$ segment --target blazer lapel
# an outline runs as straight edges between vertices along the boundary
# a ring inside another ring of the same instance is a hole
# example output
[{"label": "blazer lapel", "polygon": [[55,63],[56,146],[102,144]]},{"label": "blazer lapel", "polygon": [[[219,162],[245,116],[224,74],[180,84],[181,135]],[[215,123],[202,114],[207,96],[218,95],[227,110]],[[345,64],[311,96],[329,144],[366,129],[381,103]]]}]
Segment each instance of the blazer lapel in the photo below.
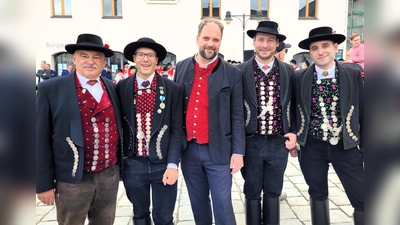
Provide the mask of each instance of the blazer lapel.
[{"label": "blazer lapel", "polygon": [[80,111],[79,109],[77,93],[75,80],[76,74],[72,74],[67,78],[68,82],[67,88],[68,102],[69,117],[70,129],[70,135],[73,142],[75,144],[79,146],[83,147],[84,143],[83,142],[83,137],[81,119]]},{"label": "blazer lapel", "polygon": [[311,101],[312,85],[315,68],[315,64],[314,64],[310,67],[304,72],[305,74],[302,80],[302,83],[301,88],[302,86],[301,95],[302,101],[304,105],[303,105],[307,118],[311,117],[310,116],[311,105]]},{"label": "blazer lapel", "polygon": [[136,97],[136,93],[134,91],[135,86],[134,85],[136,79],[136,75],[135,75],[128,78],[128,82],[126,84],[124,92],[125,98],[124,102],[121,102],[123,109],[124,107],[124,112],[126,112],[126,116],[130,125],[134,130],[135,121],[135,117],[136,117],[135,113],[135,109],[136,105],[134,103],[134,98]]},{"label": "blazer lapel", "polygon": [[289,78],[286,66],[278,59],[274,56],[275,59],[273,60],[277,60],[279,67],[280,85],[280,87],[281,105],[284,106],[286,102],[288,97],[289,87],[289,82],[288,84]]},{"label": "blazer lapel", "polygon": [[253,104],[257,109],[258,105],[256,97],[257,96],[255,87],[254,76],[254,71],[253,64],[255,56],[254,58],[254,56],[248,60],[244,70],[245,70],[245,72],[244,76],[245,82],[244,83],[246,92],[247,92],[252,104]]},{"label": "blazer lapel", "polygon": [[340,108],[342,119],[345,118],[350,106],[349,107],[350,100],[352,96],[352,90],[350,81],[350,77],[347,70],[343,67],[340,63],[336,62],[336,66],[338,69],[339,82],[339,86],[340,90],[339,89],[340,95]]}]

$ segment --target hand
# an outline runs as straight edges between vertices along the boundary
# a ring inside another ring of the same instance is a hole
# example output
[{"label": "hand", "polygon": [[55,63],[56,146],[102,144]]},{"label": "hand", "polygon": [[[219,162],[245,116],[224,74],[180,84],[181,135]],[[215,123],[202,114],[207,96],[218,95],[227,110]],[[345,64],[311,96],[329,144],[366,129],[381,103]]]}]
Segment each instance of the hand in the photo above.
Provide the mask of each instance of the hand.
[{"label": "hand", "polygon": [[178,178],[178,169],[171,168],[167,168],[163,176],[163,177],[162,181],[164,185],[174,185]]},{"label": "hand", "polygon": [[232,155],[230,163],[231,173],[232,174],[234,174],[240,170],[243,166],[243,156],[237,155],[233,154],[235,155]]},{"label": "hand", "polygon": [[52,189],[50,190],[45,192],[39,193],[38,192],[37,196],[40,201],[46,205],[54,205],[55,199],[55,193],[54,189]]},{"label": "hand", "polygon": [[288,150],[290,150],[296,148],[296,146],[297,136],[295,134],[291,133],[288,133],[283,136],[288,137],[288,140],[285,141],[285,145]]}]

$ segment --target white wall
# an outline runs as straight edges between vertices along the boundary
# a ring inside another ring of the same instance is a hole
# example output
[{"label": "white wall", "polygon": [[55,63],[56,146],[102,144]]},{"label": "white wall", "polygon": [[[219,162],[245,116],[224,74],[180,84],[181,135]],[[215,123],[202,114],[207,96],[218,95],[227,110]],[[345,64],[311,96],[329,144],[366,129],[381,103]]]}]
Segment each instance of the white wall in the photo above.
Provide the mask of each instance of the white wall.
[{"label": "white wall", "polygon": [[[167,51],[176,54],[178,61],[194,54],[197,50],[196,42],[197,28],[200,21],[201,11],[200,0],[181,0],[176,4],[149,4],[144,0],[123,0],[122,5],[123,10],[122,15],[124,19],[102,19],[102,6],[100,0],[72,0],[72,18],[51,18],[51,0],[37,0],[35,12],[37,16],[35,37],[36,47],[36,64],[38,68],[42,59],[54,65],[52,54],[65,51],[64,45],[76,42],[77,36],[81,33],[93,33],[102,37],[104,42],[110,45],[111,50],[123,52],[125,46],[141,37],[151,37],[166,47]],[[318,19],[298,20],[298,0],[270,0],[270,19],[279,23],[280,32],[288,37],[286,42],[293,46],[288,53],[286,61],[290,60],[293,54],[304,51],[297,47],[298,42],[308,37],[309,30],[318,26],[330,26],[339,33],[346,34],[347,12],[348,0],[319,0]],[[242,62],[242,23],[234,17],[232,22],[228,25],[223,21],[225,28],[220,51],[226,58]],[[221,9],[221,20],[225,19],[225,12],[229,10],[234,15],[250,14],[250,0],[222,0]],[[245,33],[245,49],[253,49],[252,40]],[[255,29],[257,25],[256,21],[248,20],[246,24],[245,31],[249,29]],[[338,48],[345,48],[344,44]]]}]

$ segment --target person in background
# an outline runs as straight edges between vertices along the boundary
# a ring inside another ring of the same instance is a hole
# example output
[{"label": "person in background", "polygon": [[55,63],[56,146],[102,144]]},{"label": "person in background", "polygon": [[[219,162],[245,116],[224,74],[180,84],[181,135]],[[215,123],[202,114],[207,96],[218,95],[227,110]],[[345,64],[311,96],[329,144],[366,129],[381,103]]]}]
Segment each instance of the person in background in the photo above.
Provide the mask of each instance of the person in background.
[{"label": "person in background", "polygon": [[306,58],[304,57],[301,67],[303,69],[304,69],[308,68],[310,64]]},{"label": "person in background", "polygon": [[93,34],[82,34],[78,36],[76,44],[69,44],[65,46],[66,51],[71,54],[76,70],[74,74],[39,83],[36,111],[36,132],[37,136],[36,149],[36,190],[38,199],[45,205],[56,205],[58,225],[84,225],[86,218],[90,224],[114,225],[122,156],[121,148],[122,144],[122,121],[119,103],[113,82],[100,76],[103,67],[107,58],[113,56],[114,52],[110,49],[104,47],[101,37]]},{"label": "person in background", "polygon": [[135,66],[130,66],[130,73],[133,75],[135,75],[137,70]]},{"label": "person in background", "polygon": [[358,33],[355,33],[350,36],[350,41],[352,45],[352,47],[350,53],[350,58],[345,62],[349,63],[355,63],[359,65],[364,69],[364,44],[361,43],[360,36]]},{"label": "person in background", "polygon": [[292,66],[294,70],[294,71],[299,70],[299,69],[297,65],[297,61],[293,59],[291,60],[290,61],[290,65],[292,65]]},{"label": "person in background", "polygon": [[56,75],[55,71],[51,69],[51,64],[46,64],[46,70],[50,71],[50,75],[52,79],[53,78],[57,76]]},{"label": "person in background", "polygon": [[291,47],[291,44],[283,42],[282,40],[280,43],[279,41],[279,46],[276,48],[275,55],[279,60],[283,62],[284,61],[289,48]]},{"label": "person in background", "polygon": [[68,64],[67,67],[67,69],[62,71],[61,77],[62,76],[64,76],[72,73],[73,71],[73,65],[72,64]]},{"label": "person in background", "polygon": [[332,165],[342,184],[350,202],[354,209],[353,217],[355,225],[364,225],[364,176],[362,154],[364,147],[364,133],[365,129],[363,121],[363,82],[360,70],[353,67],[349,64],[342,64],[335,60],[335,55],[338,50],[338,45],[347,38],[341,34],[332,34],[332,27],[316,27],[309,32],[309,37],[301,41],[298,45],[301,49],[308,50],[314,63],[306,70],[296,71],[293,78],[294,90],[297,96],[295,104],[296,105],[297,141],[301,146],[298,158],[302,172],[309,189],[311,213],[311,225],[330,225],[330,219],[328,189],[328,172],[330,165]]},{"label": "person in background", "polygon": [[[124,57],[128,60],[135,62],[138,72],[132,76],[120,81],[117,85],[117,91],[122,107],[122,112],[125,119],[124,132],[124,161],[123,180],[127,195],[133,206],[133,225],[152,225],[151,214],[155,225],[174,225],[173,216],[177,194],[178,167],[183,143],[182,121],[183,105],[181,88],[171,80],[164,79],[155,70],[158,61],[162,61],[167,55],[166,49],[160,44],[149,38],[141,38],[129,44],[124,49]],[[152,212],[149,211],[152,205]]]},{"label": "person in background", "polygon": [[[177,63],[174,80],[183,88],[184,114],[184,127],[186,134],[185,147],[182,152],[181,167],[187,187],[193,213],[196,225],[209,225],[213,223],[212,214],[216,225],[235,225],[236,221],[233,210],[231,194],[232,184],[232,175],[238,172],[243,167],[243,156],[245,152],[245,140],[243,106],[243,91],[241,74],[238,68],[229,64],[218,56],[224,27],[220,20],[209,18],[201,21],[199,25],[196,40],[198,52],[194,55]],[[211,205],[210,192],[212,200]]]},{"label": "person in background", "polygon": [[115,82],[116,84],[121,80],[125,79],[125,78],[124,74],[123,74],[121,69],[117,69],[115,72],[114,84]]},{"label": "person in background", "polygon": [[168,73],[170,81],[171,80],[173,80],[173,77],[175,73],[175,69],[173,68],[171,63],[168,63],[167,65],[168,69]]},{"label": "person in background", "polygon": [[124,78],[128,78],[128,77],[132,76],[130,69],[130,65],[129,62],[124,62],[124,66],[122,70],[122,72],[124,76]]},{"label": "person in background", "polygon": [[161,66],[159,62],[158,65],[157,65],[155,70],[158,74],[162,74],[163,72],[163,68],[165,68]]},{"label": "person in background", "polygon": [[280,224],[280,197],[282,193],[284,174],[287,164],[289,151],[296,156],[296,138],[294,124],[294,112],[292,98],[292,84],[293,68],[288,64],[282,62],[274,56],[280,40],[284,41],[287,37],[278,33],[278,24],[273,21],[261,21],[256,30],[248,30],[247,34],[253,41],[255,56],[238,66],[242,71],[244,90],[244,101],[246,124],[246,154],[244,158],[244,166],[241,171],[245,182],[244,188],[246,215],[246,225],[261,225],[261,193],[263,192],[262,200],[263,204],[263,224]]},{"label": "person in background", "polygon": [[107,78],[107,79],[112,80],[112,75],[111,68],[110,66],[106,66],[106,68],[102,70],[101,76]]},{"label": "person in background", "polygon": [[162,75],[164,77],[170,79],[169,72],[168,74],[169,69],[168,66],[166,66],[163,68]]},{"label": "person in background", "polygon": [[42,82],[51,78],[51,74],[49,70],[47,69],[47,65],[46,63],[42,63],[41,65],[41,69],[37,71],[36,75],[37,79],[37,83],[38,83]]}]

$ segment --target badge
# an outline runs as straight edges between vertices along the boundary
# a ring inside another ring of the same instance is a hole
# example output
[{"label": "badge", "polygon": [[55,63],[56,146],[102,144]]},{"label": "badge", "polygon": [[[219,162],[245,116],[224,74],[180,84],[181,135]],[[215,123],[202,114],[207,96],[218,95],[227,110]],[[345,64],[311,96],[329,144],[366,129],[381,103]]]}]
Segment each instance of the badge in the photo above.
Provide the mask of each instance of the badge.
[{"label": "badge", "polygon": [[140,140],[144,138],[144,133],[141,131],[140,130],[137,134],[137,138]]},{"label": "badge", "polygon": [[161,102],[159,107],[162,109],[166,108],[165,107],[165,103],[162,102],[162,104]]},{"label": "badge", "polygon": [[159,108],[157,111],[158,114],[161,114],[162,112],[161,108],[160,110]]},{"label": "badge", "polygon": [[339,138],[331,138],[329,141],[331,145],[337,145],[339,140],[337,139]]}]

